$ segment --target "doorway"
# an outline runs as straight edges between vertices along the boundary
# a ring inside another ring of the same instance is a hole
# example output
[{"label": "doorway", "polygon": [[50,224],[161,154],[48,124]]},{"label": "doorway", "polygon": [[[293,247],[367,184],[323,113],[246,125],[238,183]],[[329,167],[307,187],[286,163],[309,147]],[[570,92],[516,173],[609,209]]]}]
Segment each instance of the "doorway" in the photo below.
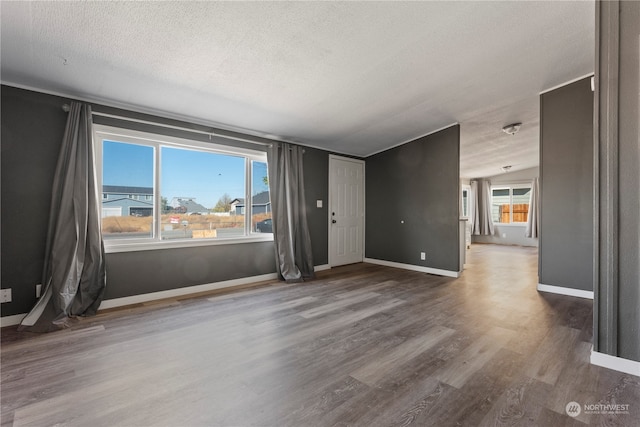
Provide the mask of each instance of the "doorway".
[{"label": "doorway", "polygon": [[331,267],[348,264],[362,262],[364,257],[364,217],[365,213],[364,200],[364,183],[365,161],[330,155],[329,160],[329,263]]}]

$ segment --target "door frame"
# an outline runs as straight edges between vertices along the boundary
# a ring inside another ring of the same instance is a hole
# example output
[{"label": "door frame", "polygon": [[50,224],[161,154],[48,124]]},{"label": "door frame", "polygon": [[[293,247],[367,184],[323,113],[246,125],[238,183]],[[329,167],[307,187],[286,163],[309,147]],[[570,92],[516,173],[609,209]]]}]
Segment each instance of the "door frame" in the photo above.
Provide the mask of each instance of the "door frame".
[{"label": "door frame", "polygon": [[333,268],[335,260],[333,259],[332,230],[332,218],[331,214],[333,211],[333,179],[331,171],[333,160],[347,161],[362,164],[362,178],[363,200],[362,234],[362,262],[365,258],[365,251],[366,203],[366,161],[359,159],[330,154],[329,156],[328,173],[328,209],[327,213],[328,237],[328,258],[329,268]]}]

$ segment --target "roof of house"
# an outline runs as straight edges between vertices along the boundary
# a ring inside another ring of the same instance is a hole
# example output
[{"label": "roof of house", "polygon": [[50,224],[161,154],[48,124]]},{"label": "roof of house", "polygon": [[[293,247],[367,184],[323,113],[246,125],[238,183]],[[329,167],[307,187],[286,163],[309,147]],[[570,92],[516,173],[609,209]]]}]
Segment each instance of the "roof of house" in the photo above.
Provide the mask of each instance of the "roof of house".
[{"label": "roof of house", "polygon": [[112,206],[133,207],[153,207],[153,203],[145,201],[133,199],[126,197],[116,199],[106,200],[102,202],[103,206]]},{"label": "roof of house", "polygon": [[153,188],[151,187],[122,186],[109,185],[103,185],[103,193],[128,194],[134,194],[153,195]]},{"label": "roof of house", "polygon": [[176,198],[180,206],[185,208],[187,213],[196,213],[194,212],[203,213],[208,213],[209,209],[196,202],[195,202],[193,198]]},{"label": "roof of house", "polygon": [[[265,191],[258,193],[252,197],[252,205],[265,205],[270,203],[270,195],[268,191]],[[245,198],[235,198],[230,204],[242,205],[241,206],[245,204]]]}]

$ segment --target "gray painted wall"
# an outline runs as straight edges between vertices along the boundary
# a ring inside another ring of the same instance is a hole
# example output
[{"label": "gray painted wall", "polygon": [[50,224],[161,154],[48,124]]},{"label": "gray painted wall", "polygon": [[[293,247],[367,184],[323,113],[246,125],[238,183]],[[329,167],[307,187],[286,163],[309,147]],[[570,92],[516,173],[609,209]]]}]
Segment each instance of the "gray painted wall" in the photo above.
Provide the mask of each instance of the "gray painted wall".
[{"label": "gray painted wall", "polygon": [[[507,245],[514,245],[536,247],[538,246],[538,239],[525,237],[526,225],[503,225],[495,224],[495,233],[491,236],[472,236],[472,243],[487,243]],[[539,177],[539,168],[535,167],[488,177],[492,185],[511,184],[530,184],[535,177]]]},{"label": "gray painted wall", "polygon": [[1,86],[1,199],[1,288],[11,288],[13,303],[2,303],[2,316],[24,313],[28,311],[35,302],[35,284],[41,283],[44,252],[51,200],[52,182],[66,122],[66,114],[61,108],[64,99]]},{"label": "gray painted wall", "polygon": [[618,351],[619,356],[640,362],[640,189],[640,111],[639,107],[640,45],[640,2],[623,1],[621,5],[620,39],[619,104],[619,145],[620,203],[619,210],[620,244],[619,274]]},{"label": "gray painted wall", "polygon": [[485,243],[505,245],[512,245],[534,247],[538,247],[538,240],[533,238],[529,238],[525,236],[526,230],[526,225],[504,225],[494,224],[494,234],[490,236],[486,236],[472,235],[472,243]]},{"label": "gray painted wall", "polygon": [[112,253],[106,255],[107,271],[107,287],[104,299],[111,299],[185,287],[202,284],[272,273],[275,273],[274,251],[272,242],[248,243],[144,251]]},{"label": "gray painted wall", "polygon": [[543,284],[589,291],[593,290],[593,170],[593,94],[589,77],[541,95],[540,102],[540,156],[540,198],[541,204],[539,250],[539,282]]},{"label": "gray painted wall", "polygon": [[[457,125],[384,152],[366,158],[366,224],[365,257],[413,265],[455,271],[459,271],[459,195],[459,126]],[[426,261],[420,261],[420,252],[426,252]]]},{"label": "gray painted wall", "polygon": [[[13,302],[2,304],[2,317],[29,312],[35,301],[35,285],[41,281],[52,182],[67,115],[61,107],[68,99],[10,87],[1,86],[2,105],[1,130],[2,143],[1,176],[2,187],[1,260],[2,288],[12,288]],[[275,272],[273,244],[265,242],[106,254],[108,282],[105,299],[110,299],[270,273]],[[327,235],[328,231],[326,204],[328,189],[328,152],[314,149],[305,149],[305,190],[307,198],[307,210],[315,264],[319,265],[328,263]],[[211,128],[95,105],[95,110],[204,130]],[[315,208],[316,199],[324,199],[324,209]],[[174,136],[185,136],[184,132],[172,131]],[[96,121],[107,124],[107,119],[96,117]],[[139,125],[127,125],[139,129]],[[144,127],[150,131],[159,130]]]},{"label": "gray painted wall", "polygon": [[[328,194],[329,190],[328,185],[329,153],[322,150],[305,147],[304,160],[305,188],[307,219],[309,225],[312,242],[313,259],[316,266],[328,264]],[[322,208],[317,208],[316,204],[317,200],[322,200]]]},{"label": "gray painted wall", "polygon": [[628,1],[596,2],[596,86],[597,90],[596,119],[596,148],[598,167],[597,206],[598,222],[596,254],[594,317],[594,350],[611,355],[640,362],[640,191],[640,113],[638,95],[640,91],[640,3]]}]

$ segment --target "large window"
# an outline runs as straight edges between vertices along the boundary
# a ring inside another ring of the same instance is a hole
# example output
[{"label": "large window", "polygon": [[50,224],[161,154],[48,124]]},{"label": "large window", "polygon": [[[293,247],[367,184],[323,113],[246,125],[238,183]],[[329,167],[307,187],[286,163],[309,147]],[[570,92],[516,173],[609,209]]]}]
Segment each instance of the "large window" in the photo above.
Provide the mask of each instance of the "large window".
[{"label": "large window", "polygon": [[102,193],[102,231],[106,247],[126,250],[222,243],[240,240],[271,239],[271,211],[266,156],[264,152],[200,142],[97,125],[95,129],[94,141],[98,160],[98,176]]},{"label": "large window", "polygon": [[516,186],[496,186],[492,187],[492,219],[495,224],[526,223],[528,218],[529,206],[531,187],[527,185],[520,185]]}]

